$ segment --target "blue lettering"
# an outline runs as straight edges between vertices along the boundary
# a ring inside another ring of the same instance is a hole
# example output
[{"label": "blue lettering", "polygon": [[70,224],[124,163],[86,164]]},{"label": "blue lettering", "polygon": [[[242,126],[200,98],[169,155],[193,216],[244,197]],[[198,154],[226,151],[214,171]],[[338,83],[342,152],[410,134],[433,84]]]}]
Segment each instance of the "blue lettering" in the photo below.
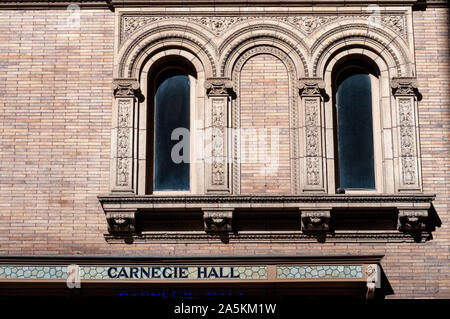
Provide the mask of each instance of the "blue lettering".
[{"label": "blue lettering", "polygon": [[172,273],[168,274],[167,273],[168,270],[172,270],[170,269],[172,268],[166,267],[164,268],[162,273],[164,278],[172,278]]},{"label": "blue lettering", "polygon": [[129,277],[126,271],[125,267],[122,267],[117,277],[117,278],[121,278],[119,277],[124,276],[125,278],[129,278]]},{"label": "blue lettering", "polygon": [[141,267],[141,278],[150,278],[150,268],[147,268]]},{"label": "blue lettering", "polygon": [[214,267],[212,267],[210,272],[209,273],[208,278],[211,278],[211,276],[214,276],[214,278],[218,278],[218,275]]},{"label": "blue lettering", "polygon": [[[161,277],[160,268],[161,267],[153,267],[152,270],[152,278],[159,278]],[[159,273],[156,272],[158,271]]]},{"label": "blue lettering", "polygon": [[201,278],[207,278],[207,268],[205,267],[198,267],[198,276],[196,277]]},{"label": "blue lettering", "polygon": [[[117,277],[116,273],[117,269],[116,267],[109,267],[108,272],[108,276],[111,278],[115,278]],[[111,273],[114,271],[114,274]]]},{"label": "blue lettering", "polygon": [[179,278],[188,278],[188,272],[187,274],[188,268],[186,267],[180,267],[179,270]]},{"label": "blue lettering", "polygon": [[138,271],[140,270],[136,267],[131,267],[130,270],[130,277],[132,280],[135,276],[135,278],[139,278]]},{"label": "blue lettering", "polygon": [[230,274],[231,274],[231,278],[240,278],[240,274],[238,273],[235,274],[234,271],[234,267],[231,267]]}]

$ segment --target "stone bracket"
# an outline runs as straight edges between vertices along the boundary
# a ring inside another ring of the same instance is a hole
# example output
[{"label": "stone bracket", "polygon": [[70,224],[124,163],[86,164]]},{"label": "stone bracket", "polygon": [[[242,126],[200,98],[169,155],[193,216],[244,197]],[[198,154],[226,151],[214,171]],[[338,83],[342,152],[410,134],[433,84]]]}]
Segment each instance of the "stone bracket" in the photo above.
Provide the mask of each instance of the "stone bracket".
[{"label": "stone bracket", "polygon": [[232,230],[233,209],[224,209],[216,208],[218,209],[207,210],[203,210],[204,230],[207,232],[231,232]]},{"label": "stone bracket", "polygon": [[106,212],[106,217],[108,225],[108,231],[111,233],[128,233],[135,232],[135,220],[136,210],[131,210],[127,211],[122,210],[118,211]]},{"label": "stone bracket", "polygon": [[303,232],[326,232],[330,230],[329,224],[331,216],[330,210],[301,210],[301,228]]},{"label": "stone bracket", "polygon": [[399,210],[398,219],[398,230],[401,231],[412,232],[416,231],[420,232],[426,230],[429,214],[427,210],[416,210],[413,209],[409,210]]}]

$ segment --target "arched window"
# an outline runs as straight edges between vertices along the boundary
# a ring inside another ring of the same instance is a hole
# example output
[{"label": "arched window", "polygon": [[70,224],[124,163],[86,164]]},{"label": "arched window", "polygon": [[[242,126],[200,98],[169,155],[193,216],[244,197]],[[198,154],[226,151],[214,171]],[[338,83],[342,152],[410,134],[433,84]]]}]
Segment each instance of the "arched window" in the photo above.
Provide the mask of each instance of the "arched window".
[{"label": "arched window", "polygon": [[334,89],[335,113],[335,138],[337,143],[336,152],[337,161],[336,162],[336,178],[338,188],[348,190],[375,190],[375,171],[374,148],[373,108],[374,94],[372,92],[376,78],[371,71],[364,67],[357,65],[348,65],[344,68],[340,68],[339,72],[335,73]]},{"label": "arched window", "polygon": [[154,119],[153,132],[153,191],[186,191],[190,189],[190,88],[190,80],[188,75],[180,69],[169,68],[156,75],[154,84],[153,117]]}]

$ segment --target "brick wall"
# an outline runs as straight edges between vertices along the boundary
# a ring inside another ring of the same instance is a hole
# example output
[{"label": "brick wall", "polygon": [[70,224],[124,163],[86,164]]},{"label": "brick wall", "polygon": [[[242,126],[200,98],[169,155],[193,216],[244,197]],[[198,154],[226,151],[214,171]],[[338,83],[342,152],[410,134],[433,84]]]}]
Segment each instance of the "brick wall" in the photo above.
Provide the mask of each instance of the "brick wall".
[{"label": "brick wall", "polygon": [[[110,132],[111,120],[111,90],[113,54],[113,15],[110,11],[93,10],[81,11],[82,22],[79,29],[65,27],[68,15],[64,10],[10,11],[0,12],[0,244],[0,255],[96,254],[101,255],[199,255],[336,254],[385,254],[381,264],[395,293],[394,298],[405,297],[429,298],[433,297],[450,298],[448,249],[450,242],[449,225],[450,137],[450,64],[448,46],[448,9],[429,9],[414,13],[417,73],[423,99],[419,104],[419,113],[424,190],[428,193],[437,193],[435,207],[443,225],[433,233],[433,240],[421,243],[315,243],[163,244],[107,244],[102,236],[106,231],[106,221],[96,196],[108,192],[109,182]],[[281,75],[280,63],[269,56],[258,56],[245,67],[260,63],[265,59],[272,59],[271,65],[276,65],[275,78]],[[276,117],[266,117],[272,122]],[[252,75],[244,72],[243,77]]]},{"label": "brick wall", "polygon": [[290,193],[290,165],[289,142],[289,125],[288,76],[286,68],[278,58],[268,54],[260,54],[249,59],[242,68],[240,80],[241,136],[241,194],[262,193]]},{"label": "brick wall", "polygon": [[0,237],[2,254],[46,254],[87,252],[93,249],[92,242],[96,240],[105,229],[104,218],[100,213],[96,195],[108,192],[111,114],[111,89],[113,54],[113,14],[106,11],[81,11],[81,20],[79,26],[71,24],[71,15],[66,10],[0,11],[0,175]]}]

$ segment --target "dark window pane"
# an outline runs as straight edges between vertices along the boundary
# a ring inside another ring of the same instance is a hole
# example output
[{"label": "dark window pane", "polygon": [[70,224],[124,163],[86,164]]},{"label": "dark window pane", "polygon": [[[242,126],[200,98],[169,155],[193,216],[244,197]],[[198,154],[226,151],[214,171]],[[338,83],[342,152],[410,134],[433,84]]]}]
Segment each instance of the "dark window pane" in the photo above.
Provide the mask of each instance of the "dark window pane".
[{"label": "dark window pane", "polygon": [[154,190],[189,190],[189,156],[190,152],[189,147],[190,111],[190,85],[188,76],[172,71],[168,71],[161,75],[157,82],[157,88],[155,96],[155,118],[154,151],[155,157]]},{"label": "dark window pane", "polygon": [[339,173],[340,187],[346,189],[375,189],[373,137],[371,83],[369,75],[357,71],[344,74],[340,79],[337,92],[338,118],[338,141]]}]

